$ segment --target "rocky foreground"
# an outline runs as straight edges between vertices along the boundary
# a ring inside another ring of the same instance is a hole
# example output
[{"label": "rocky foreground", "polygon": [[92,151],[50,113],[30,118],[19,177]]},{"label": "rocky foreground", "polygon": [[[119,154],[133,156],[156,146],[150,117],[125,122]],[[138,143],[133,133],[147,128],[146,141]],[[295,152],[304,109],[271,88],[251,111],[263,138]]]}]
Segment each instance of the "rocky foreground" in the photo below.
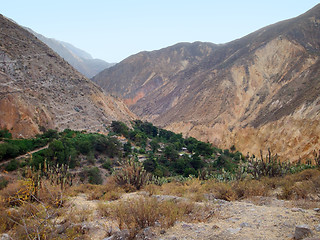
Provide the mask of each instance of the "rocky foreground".
[{"label": "rocky foreground", "polygon": [[[320,208],[305,209],[296,207],[296,202],[280,200],[272,197],[257,197],[250,200],[229,202],[215,199],[209,196],[207,201],[196,204],[210,205],[209,209],[214,209],[213,212],[208,211],[208,219],[203,222],[187,222],[177,221],[172,228],[162,229],[160,225],[146,228],[137,235],[135,239],[157,239],[168,240],[191,239],[226,239],[230,240],[243,239],[320,239]],[[86,239],[101,239],[105,240],[120,239],[129,239],[128,230],[120,230],[117,223],[105,217],[101,217],[98,210],[100,201],[93,200],[87,200],[86,194],[81,194],[71,200],[73,207],[84,214],[90,212],[92,213],[92,217],[81,223],[81,229],[86,232]],[[125,194],[118,201],[123,201],[145,195],[145,192]],[[158,201],[166,200],[183,201],[186,199],[173,196],[157,196]],[[61,224],[62,232],[66,225]],[[314,203],[314,206],[319,205],[319,203]]]}]

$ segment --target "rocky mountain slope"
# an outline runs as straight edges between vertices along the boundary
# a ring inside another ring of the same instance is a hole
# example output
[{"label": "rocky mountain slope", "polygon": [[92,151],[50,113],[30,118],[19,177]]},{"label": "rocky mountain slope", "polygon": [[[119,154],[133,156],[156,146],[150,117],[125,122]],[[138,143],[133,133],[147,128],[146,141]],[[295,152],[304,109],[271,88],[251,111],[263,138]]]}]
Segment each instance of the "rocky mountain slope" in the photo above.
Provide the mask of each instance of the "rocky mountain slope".
[{"label": "rocky mountain slope", "polygon": [[103,124],[115,119],[127,121],[134,116],[121,101],[105,94],[103,90],[82,75],[71,66],[53,51],[29,32],[0,14],[0,117],[0,128],[7,128],[16,136],[20,136],[27,137],[40,132],[39,127],[63,129],[67,128],[80,129],[103,130]]},{"label": "rocky mountain slope", "polygon": [[36,37],[47,45],[53,50],[57,53],[81,73],[87,77],[90,78],[94,76],[103,70],[114,65],[114,63],[108,63],[103,60],[99,59],[95,59],[88,53],[80,49],[75,47],[71,44],[66,42],[60,41],[52,38],[48,38],[42,35],[35,32],[29,28],[25,28],[29,31],[36,36]]},{"label": "rocky mountain slope", "polygon": [[240,39],[221,45],[206,43],[180,44],[153,52],[141,52],[98,74],[93,80],[105,89],[115,95],[124,98],[129,105],[131,110],[139,116],[167,129],[193,136],[204,141],[209,141],[221,147],[229,147],[233,145],[241,151],[260,155],[260,150],[271,148],[272,152],[292,161],[312,156],[313,151],[320,148],[319,108],[320,68],[320,4],[303,15],[265,27]]}]

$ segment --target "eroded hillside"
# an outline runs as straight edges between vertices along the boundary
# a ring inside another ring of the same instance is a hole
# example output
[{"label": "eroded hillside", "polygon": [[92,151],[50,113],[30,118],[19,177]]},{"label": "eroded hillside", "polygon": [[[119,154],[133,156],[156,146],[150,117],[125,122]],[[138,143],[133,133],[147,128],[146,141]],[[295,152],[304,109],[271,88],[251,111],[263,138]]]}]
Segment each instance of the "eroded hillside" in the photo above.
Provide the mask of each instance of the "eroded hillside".
[{"label": "eroded hillside", "polygon": [[[142,118],[171,130],[225,147],[235,146],[241,151],[259,155],[260,150],[266,150],[270,148],[284,158],[292,161],[308,157],[313,158],[312,153],[320,148],[319,135],[319,91],[320,87],[319,74],[320,4],[306,13],[298,17],[268,26],[233,42],[221,45],[212,45],[205,43],[181,44],[149,53],[143,52],[128,58],[122,62],[96,76],[93,80],[110,92],[120,97],[125,98],[132,111]],[[179,45],[179,51],[175,50]]]},{"label": "eroded hillside", "polygon": [[0,128],[7,128],[16,136],[21,136],[26,137],[39,133],[39,127],[63,129],[68,128],[79,129],[103,130],[103,124],[109,123],[113,120],[117,120],[121,119],[127,121],[134,116],[121,101],[105,94],[105,92],[75,70],[65,61],[30,33],[24,29],[1,15],[0,20],[0,84],[1,88],[0,93]]}]

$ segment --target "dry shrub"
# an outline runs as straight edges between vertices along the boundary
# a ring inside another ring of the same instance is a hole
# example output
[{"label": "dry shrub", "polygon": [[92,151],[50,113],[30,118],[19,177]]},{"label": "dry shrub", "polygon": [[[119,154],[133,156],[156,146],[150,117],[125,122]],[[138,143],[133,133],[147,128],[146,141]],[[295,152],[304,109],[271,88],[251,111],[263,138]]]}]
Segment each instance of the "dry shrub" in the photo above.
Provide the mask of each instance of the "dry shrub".
[{"label": "dry shrub", "polygon": [[125,165],[123,166],[121,170],[117,171],[114,176],[114,180],[117,184],[121,186],[125,186],[128,190],[128,192],[131,191],[139,190],[147,184],[151,178],[151,175],[147,172],[146,171],[141,164],[141,163],[130,161]]},{"label": "dry shrub", "polygon": [[67,215],[66,216],[65,221],[74,224],[81,223],[93,220],[92,218],[93,216],[93,209],[91,209],[85,206],[81,206],[83,207],[77,208],[73,207],[69,210]]},{"label": "dry shrub", "polygon": [[111,215],[111,211],[109,207],[109,203],[103,202],[99,201],[101,202],[98,202],[97,207],[97,211],[99,215],[99,216],[104,217],[110,217]]},{"label": "dry shrub", "polygon": [[30,182],[26,181],[15,181],[17,182],[10,183],[5,189],[1,190],[0,195],[1,195],[2,203],[3,205],[8,207],[13,206],[18,206],[22,205],[23,202],[29,200],[31,196],[32,191]]},{"label": "dry shrub", "polygon": [[185,193],[186,191],[185,196],[186,197],[194,201],[199,202],[204,201],[205,199],[204,195],[205,191],[203,182],[202,182],[198,179],[193,179],[188,181],[184,183]]},{"label": "dry shrub", "polygon": [[142,198],[131,200],[125,201],[121,201],[111,206],[111,214],[117,219],[120,229],[129,229],[130,238],[134,239],[137,233],[142,229],[150,226],[154,226],[155,222],[159,219],[160,215],[158,203],[156,199],[152,198],[144,198],[140,197]]},{"label": "dry shrub", "polygon": [[236,183],[234,183],[232,187],[234,187],[233,188],[235,192],[237,200],[238,199],[246,198],[254,196],[266,196],[268,192],[269,189],[266,186],[262,181],[254,180],[247,180],[243,181],[240,181]]},{"label": "dry shrub", "polygon": [[304,182],[299,182],[295,183],[295,184],[292,188],[293,193],[295,197],[295,199],[309,199],[310,194],[314,192],[314,187],[312,181],[302,181]]},{"label": "dry shrub", "polygon": [[71,187],[68,191],[67,194],[70,196],[76,196],[80,193],[84,193],[88,196],[88,200],[116,200],[120,198],[121,196],[125,191],[124,189],[120,187],[111,179],[109,179],[109,181],[104,185],[99,185],[83,184]]},{"label": "dry shrub", "polygon": [[[132,239],[138,234],[141,229],[155,225],[155,223],[159,223],[162,227],[167,228],[173,226],[177,220],[194,221],[203,221],[208,218],[208,208],[198,205],[197,207],[193,202],[185,201],[178,202],[172,201],[157,201],[157,199],[153,197],[140,197],[137,199],[132,199],[125,201],[119,201],[106,205],[101,204],[98,208],[101,215],[106,216],[113,216],[118,222],[120,229],[128,229]],[[214,211],[209,211],[210,215]]]},{"label": "dry shrub", "polygon": [[172,195],[182,197],[185,193],[185,191],[184,184],[180,182],[171,182],[169,183],[163,184],[161,187],[161,194],[168,195]]},{"label": "dry shrub", "polygon": [[289,183],[284,183],[282,186],[282,191],[279,197],[282,199],[284,199],[288,200],[292,199],[293,195],[293,187],[292,183],[288,182]]},{"label": "dry shrub", "polygon": [[294,181],[299,182],[297,181],[309,180],[313,180],[317,178],[318,177],[320,177],[320,171],[316,169],[309,169],[305,170],[301,172],[294,175]]},{"label": "dry shrub", "polygon": [[0,233],[6,232],[14,227],[14,222],[10,220],[10,214],[8,210],[3,207],[0,207]]},{"label": "dry shrub", "polygon": [[296,207],[306,209],[311,209],[318,208],[319,206],[319,201],[312,201],[304,199],[300,199],[292,201],[291,202],[291,206],[289,207]]},{"label": "dry shrub", "polygon": [[160,193],[161,187],[157,185],[153,184],[149,184],[145,186],[144,189],[147,193],[148,191],[149,196],[155,195]]},{"label": "dry shrub", "polygon": [[167,195],[172,195],[180,197],[185,197],[190,199],[194,201],[203,201],[204,199],[204,195],[205,191],[204,186],[205,186],[200,180],[196,179],[191,179],[191,180],[181,183],[183,182],[172,182],[164,184],[161,186],[151,185],[145,186],[145,190],[149,192],[150,195],[158,194]]},{"label": "dry shrub", "polygon": [[315,177],[313,182],[315,190],[315,192],[320,193],[320,176],[316,176],[318,177]]},{"label": "dry shrub", "polygon": [[38,191],[37,196],[37,201],[41,201],[39,202],[44,203],[47,205],[57,208],[62,207],[65,202],[65,198],[64,193],[61,189],[59,185],[51,185],[48,180],[46,180],[42,182],[42,186],[41,187]]},{"label": "dry shrub", "polygon": [[1,228],[4,229],[6,223],[7,226],[5,230],[9,230],[13,229],[14,236],[13,234],[14,239],[53,239],[53,237],[56,233],[57,225],[51,220],[58,216],[58,210],[42,203],[32,202],[24,202],[21,206],[14,208],[9,209],[1,213],[6,218],[1,220]]},{"label": "dry shrub", "polygon": [[213,188],[214,194],[216,198],[221,199],[228,201],[231,201],[236,199],[236,194],[232,187],[229,183],[221,182],[217,182],[219,183],[215,183]]}]

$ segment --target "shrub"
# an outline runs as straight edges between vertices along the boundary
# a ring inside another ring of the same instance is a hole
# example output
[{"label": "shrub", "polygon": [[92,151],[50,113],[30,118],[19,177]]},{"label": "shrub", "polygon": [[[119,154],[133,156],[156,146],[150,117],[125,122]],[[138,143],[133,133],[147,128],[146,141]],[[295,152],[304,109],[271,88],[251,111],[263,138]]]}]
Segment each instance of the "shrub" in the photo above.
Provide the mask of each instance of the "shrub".
[{"label": "shrub", "polygon": [[121,186],[127,185],[131,185],[132,186],[137,190],[138,190],[149,182],[151,175],[145,171],[143,167],[140,163],[136,162],[129,161],[126,165],[124,165],[120,171],[115,172],[114,177],[116,183]]},{"label": "shrub", "polygon": [[8,171],[13,171],[17,169],[18,169],[19,165],[19,162],[15,159],[11,160],[5,167],[5,170]]},{"label": "shrub", "polygon": [[240,181],[233,184],[232,183],[232,188],[233,188],[236,195],[236,199],[249,198],[247,197],[258,196],[263,196],[267,195],[269,189],[266,186],[262,181],[252,180],[243,180],[245,181]]},{"label": "shrub", "polygon": [[12,134],[10,133],[8,129],[0,129],[0,139],[5,138],[11,139],[12,138]]},{"label": "shrub", "polygon": [[81,182],[85,182],[86,179],[88,179],[88,183],[97,185],[102,184],[103,181],[99,168],[95,167],[89,168],[91,169],[86,168],[80,173],[79,174]]},{"label": "shrub", "polygon": [[129,199],[125,201],[119,201],[109,205],[100,206],[99,208],[100,214],[114,217],[117,221],[120,229],[129,229],[129,239],[135,239],[136,235],[143,229],[147,227],[154,226],[157,222],[164,228],[172,227],[177,220],[192,221],[198,220],[203,221],[207,220],[212,215],[213,211],[206,206],[196,206],[193,202],[185,201],[175,202],[177,201],[159,201],[153,197],[142,197],[138,196],[133,199]]},{"label": "shrub", "polygon": [[3,188],[7,187],[8,183],[8,180],[3,177],[0,177],[0,190],[5,189]]},{"label": "shrub", "polygon": [[220,183],[216,183],[214,186],[215,197],[219,199],[222,199],[227,201],[231,201],[236,199],[236,194],[229,183],[219,182]]},{"label": "shrub", "polygon": [[105,169],[110,171],[112,168],[112,164],[110,160],[108,160],[110,159],[106,160],[102,163],[102,167]]}]

